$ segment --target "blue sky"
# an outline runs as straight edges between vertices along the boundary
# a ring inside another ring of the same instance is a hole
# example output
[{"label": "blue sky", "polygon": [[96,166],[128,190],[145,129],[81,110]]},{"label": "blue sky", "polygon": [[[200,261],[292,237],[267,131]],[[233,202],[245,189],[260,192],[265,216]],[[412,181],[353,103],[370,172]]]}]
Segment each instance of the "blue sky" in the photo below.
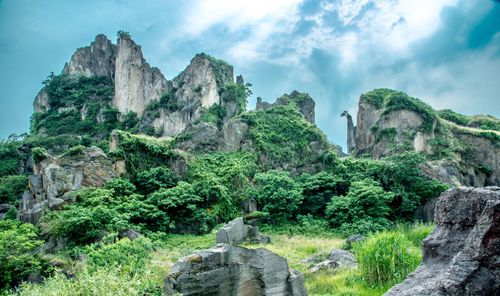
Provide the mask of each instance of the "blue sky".
[{"label": "blue sky", "polygon": [[98,33],[104,33],[114,41],[118,30],[128,31],[142,47],[145,57],[151,65],[159,67],[167,79],[171,79],[185,67],[196,53],[204,52],[227,61],[254,86],[249,108],[254,108],[256,95],[272,102],[278,96],[296,89],[310,94],[316,101],[316,124],[325,131],[331,141],[345,146],[345,122],[339,115],[345,109],[355,116],[359,94],[375,88],[386,87],[401,90],[421,99],[437,108],[450,108],[466,114],[491,114],[500,118],[500,2],[491,0],[335,0],[253,0],[249,1],[221,0],[172,1],[92,0],[71,1],[57,0],[0,0],[0,139],[12,134],[28,131],[33,100],[44,79],[51,71],[59,73],[76,48],[88,45]]}]

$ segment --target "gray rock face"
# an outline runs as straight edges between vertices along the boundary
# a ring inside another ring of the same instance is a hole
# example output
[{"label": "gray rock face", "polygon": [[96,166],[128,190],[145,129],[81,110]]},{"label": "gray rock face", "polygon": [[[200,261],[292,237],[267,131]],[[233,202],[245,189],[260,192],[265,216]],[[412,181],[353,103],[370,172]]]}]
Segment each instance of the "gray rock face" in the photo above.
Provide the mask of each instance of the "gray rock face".
[{"label": "gray rock face", "polygon": [[185,131],[187,138],[183,140],[178,139],[176,147],[182,150],[187,151],[208,152],[217,150],[219,146],[219,139],[220,133],[218,129],[213,124],[203,122],[189,127]]},{"label": "gray rock face", "polygon": [[87,47],[80,48],[74,53],[69,62],[64,66],[63,73],[71,75],[83,75],[88,77],[93,76],[104,76],[114,80],[115,72],[116,47],[105,35],[101,34],[96,36],[95,40]]},{"label": "gray rock face", "polygon": [[286,259],[268,250],[262,248],[256,249],[248,249],[235,246],[221,244],[209,250],[201,251],[180,259],[174,266],[170,274],[165,280],[164,295],[176,295],[176,293],[187,296],[259,296],[263,295],[274,296],[297,296],[307,295],[303,275],[297,271],[289,269]]},{"label": "gray rock face", "polygon": [[141,116],[148,105],[154,100],[159,98],[168,88],[168,83],[158,68],[152,67],[145,61],[142,54],[141,47],[134,42],[129,36],[122,34],[118,38],[115,72],[115,97],[112,104],[121,112],[124,113],[132,111]]},{"label": "gray rock face", "polygon": [[244,224],[243,218],[239,217],[231,221],[218,230],[216,234],[216,243],[233,244],[238,244],[247,241],[258,243],[270,243],[270,238],[266,236],[261,235],[259,231],[257,226],[248,225]]},{"label": "gray rock face", "polygon": [[34,175],[29,177],[29,190],[23,194],[19,214],[21,220],[28,222],[37,223],[45,211],[58,209],[67,203],[67,193],[84,187],[99,187],[115,176],[112,163],[100,148],[94,147],[87,148],[75,155],[63,155],[56,157],[49,156],[41,162],[33,165]]},{"label": "gray rock face", "polygon": [[391,296],[403,296],[434,295],[438,296],[451,295],[455,296],[468,295],[500,295],[500,187],[487,187],[482,189],[476,188],[456,188],[443,193],[437,202],[435,209],[434,219],[437,225],[433,232],[424,240],[424,255],[423,262],[414,273],[410,274],[404,282],[395,286],[384,295]]},{"label": "gray rock face", "polygon": [[221,150],[228,151],[247,150],[251,150],[252,145],[249,136],[249,127],[247,123],[238,118],[232,119],[224,125],[222,132],[224,141],[221,141]]},{"label": "gray rock face", "polygon": [[315,273],[321,270],[325,270],[325,269],[333,271],[346,268],[357,268],[357,262],[353,254],[347,251],[339,249],[333,249],[330,254],[329,259],[315,265],[315,266],[311,268],[311,272]]}]

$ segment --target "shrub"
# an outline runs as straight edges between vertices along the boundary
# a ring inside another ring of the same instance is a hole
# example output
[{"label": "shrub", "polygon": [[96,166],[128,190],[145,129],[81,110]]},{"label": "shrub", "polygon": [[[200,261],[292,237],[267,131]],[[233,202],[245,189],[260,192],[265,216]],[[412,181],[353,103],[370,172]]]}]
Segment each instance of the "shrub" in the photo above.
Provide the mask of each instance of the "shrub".
[{"label": "shrub", "polygon": [[32,149],[31,154],[32,152],[32,157],[34,162],[40,162],[44,160],[47,156],[48,154],[46,149],[41,147],[36,147]]},{"label": "shrub", "polygon": [[30,224],[22,224],[17,221],[8,220],[4,221],[0,221],[0,288],[12,287],[16,285],[33,273],[37,273],[41,271],[42,263],[38,255],[34,255],[34,250],[42,245],[43,241],[37,239],[37,235],[36,228]]},{"label": "shrub", "polygon": [[[363,227],[357,226],[360,230],[373,223],[375,225],[388,224],[388,217],[390,213],[390,209],[389,204],[394,197],[394,193],[384,191],[380,184],[370,179],[366,179],[361,181],[356,181],[352,183],[347,195],[343,197],[334,197],[328,205],[326,210],[327,218],[333,227],[338,227],[342,226],[345,228],[351,225],[358,223]],[[368,220],[368,223],[357,221]]]},{"label": "shrub", "polygon": [[383,231],[375,234],[362,242],[356,243],[353,246],[354,253],[358,262],[360,271],[364,279],[369,283],[375,285],[379,284],[384,285],[388,284],[393,285],[401,281],[420,264],[422,257],[420,249],[412,245],[401,232],[395,232]]},{"label": "shrub", "polygon": [[333,196],[345,195],[348,190],[348,182],[339,177],[326,172],[322,172],[315,175],[311,175],[305,174],[298,180],[301,184],[304,199],[299,211],[303,214],[310,214],[323,217],[327,205]]},{"label": "shrub", "polygon": [[179,177],[168,168],[166,167],[157,167],[149,170],[138,173],[135,179],[135,183],[140,192],[146,195],[151,193],[162,188],[170,188],[176,186],[178,181],[179,181]]},{"label": "shrub", "polygon": [[119,178],[115,178],[110,180],[105,184],[103,188],[113,190],[113,196],[117,197],[124,196],[128,196],[134,194],[137,190],[135,185],[128,180],[126,179]]}]

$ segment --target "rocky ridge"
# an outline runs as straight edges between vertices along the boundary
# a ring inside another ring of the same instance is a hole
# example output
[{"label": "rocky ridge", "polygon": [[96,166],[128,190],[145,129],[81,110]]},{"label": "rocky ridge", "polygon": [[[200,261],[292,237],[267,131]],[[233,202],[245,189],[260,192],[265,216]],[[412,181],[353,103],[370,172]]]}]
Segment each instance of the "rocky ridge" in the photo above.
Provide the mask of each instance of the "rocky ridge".
[{"label": "rocky ridge", "polygon": [[368,156],[378,159],[406,151],[413,151],[423,153],[428,159],[423,169],[427,175],[455,186],[479,186],[500,185],[500,132],[463,127],[449,122],[440,117],[437,112],[429,106],[417,99],[409,97],[405,93],[383,89],[378,89],[362,95],[359,100],[356,127],[348,123],[348,135],[352,136],[348,146],[352,144],[352,137],[354,133],[354,146],[353,153],[357,156]]}]

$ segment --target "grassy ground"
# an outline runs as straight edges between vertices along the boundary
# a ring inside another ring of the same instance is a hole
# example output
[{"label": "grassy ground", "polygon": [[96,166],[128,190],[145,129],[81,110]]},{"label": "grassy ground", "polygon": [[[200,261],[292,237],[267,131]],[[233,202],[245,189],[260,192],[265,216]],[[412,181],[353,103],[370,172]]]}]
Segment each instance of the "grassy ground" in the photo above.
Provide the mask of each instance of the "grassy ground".
[{"label": "grassy ground", "polygon": [[[56,296],[77,295],[161,295],[161,287],[164,279],[178,259],[197,250],[209,248],[215,245],[215,232],[203,236],[181,235],[159,235],[151,237],[155,247],[145,265],[138,271],[131,270],[130,266],[136,266],[126,261],[122,265],[112,266],[91,267],[90,263],[85,264],[62,257],[61,261],[69,261],[73,266],[74,276],[69,278],[62,273],[58,273],[41,284],[25,284],[15,293],[10,295],[52,295]],[[326,271],[313,274],[309,271],[311,264],[302,260],[315,256],[326,258],[333,248],[340,248],[345,241],[329,233],[309,235],[289,233],[286,234],[269,230],[265,234],[270,236],[272,242],[264,247],[288,259],[289,266],[304,273],[308,291],[310,296],[337,295],[350,295],[371,296],[382,295],[393,283],[369,285],[359,270],[342,270],[335,273]],[[407,240],[418,246],[423,238],[432,230],[432,226],[419,224],[412,226],[400,226],[394,232],[404,233]],[[246,244],[245,247],[254,248],[263,246]]]}]

